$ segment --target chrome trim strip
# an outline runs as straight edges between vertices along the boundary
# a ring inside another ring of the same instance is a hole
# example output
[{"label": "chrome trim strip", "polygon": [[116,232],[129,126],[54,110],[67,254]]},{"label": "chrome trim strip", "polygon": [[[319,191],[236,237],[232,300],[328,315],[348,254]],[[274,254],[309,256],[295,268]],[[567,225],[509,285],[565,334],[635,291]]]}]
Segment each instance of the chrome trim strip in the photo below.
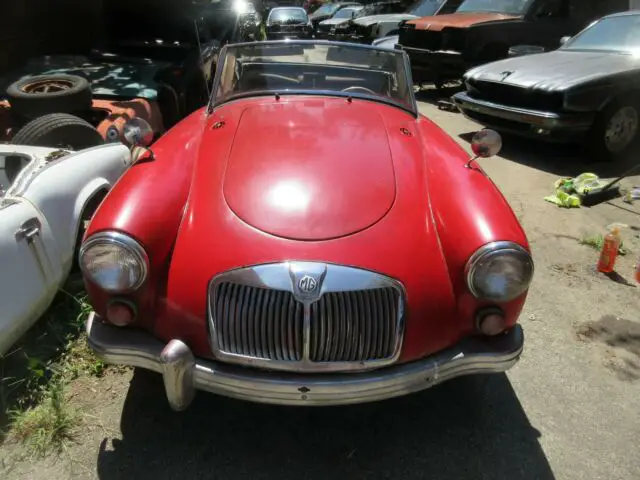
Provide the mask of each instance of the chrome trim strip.
[{"label": "chrome trim strip", "polygon": [[87,321],[86,328],[89,345],[97,356],[107,363],[129,365],[154,371],[163,374],[167,397],[173,410],[182,410],[188,406],[196,389],[216,394],[260,403],[301,406],[323,406],[353,404],[377,401],[413,393],[463,375],[505,372],[516,364],[523,350],[524,338],[522,329],[518,324],[503,335],[488,338],[471,337],[449,348],[424,359],[379,370],[354,374],[309,375],[259,371],[195,358],[185,343],[175,339],[165,345],[147,333],[136,329],[120,328],[102,323],[100,318],[93,312]]},{"label": "chrome trim strip", "polygon": [[97,244],[117,244],[126,248],[132,252],[140,261],[142,265],[142,273],[136,284],[129,288],[124,290],[105,290],[102,286],[98,285],[102,289],[111,293],[125,293],[133,291],[139,288],[147,278],[149,269],[149,260],[145,249],[132,237],[116,231],[101,231],[92,235],[82,243],[78,256],[78,260],[80,268],[84,277],[95,283],[91,275],[85,271],[82,259],[87,250]]},{"label": "chrome trim strip", "polygon": [[467,285],[473,296],[480,299],[504,302],[513,300],[513,298],[502,299],[488,298],[483,297],[479,292],[475,291],[473,284],[473,277],[480,261],[497,254],[512,253],[518,255],[526,256],[531,264],[531,276],[533,277],[535,267],[531,253],[526,249],[517,243],[509,241],[495,241],[484,245],[474,252],[466,263],[464,272]]},{"label": "chrome trim strip", "polygon": [[[404,307],[406,300],[406,294],[402,285],[399,281],[368,270],[326,263],[289,261],[287,262],[258,265],[227,271],[214,277],[208,287],[208,323],[211,349],[215,357],[222,361],[273,370],[317,372],[358,371],[378,368],[395,363],[400,356],[404,334]],[[303,342],[303,356],[301,361],[286,361],[258,358],[226,352],[220,349],[213,314],[213,307],[216,302],[215,294],[217,286],[226,282],[240,284],[246,286],[291,292],[304,307]],[[388,358],[361,362],[311,362],[310,356],[311,304],[319,300],[325,293],[369,290],[389,287],[395,289],[399,297],[395,334],[394,354]],[[297,288],[301,274],[315,277],[318,287],[316,294],[312,296],[306,295]]]}]

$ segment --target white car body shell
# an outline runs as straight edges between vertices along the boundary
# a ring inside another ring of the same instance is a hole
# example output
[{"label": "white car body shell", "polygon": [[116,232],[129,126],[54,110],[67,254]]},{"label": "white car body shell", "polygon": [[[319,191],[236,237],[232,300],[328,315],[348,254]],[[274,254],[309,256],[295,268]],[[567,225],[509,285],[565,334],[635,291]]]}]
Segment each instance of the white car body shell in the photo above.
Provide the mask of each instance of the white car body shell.
[{"label": "white car body shell", "polygon": [[[52,154],[57,149],[14,145],[0,145],[0,241],[0,317],[0,355],[4,354],[38,319],[47,309],[71,270],[78,237],[86,213],[84,209],[108,192],[131,164],[131,155],[128,148],[119,143],[103,145],[75,152],[68,152],[59,158]],[[6,157],[23,167],[10,172]]]}]

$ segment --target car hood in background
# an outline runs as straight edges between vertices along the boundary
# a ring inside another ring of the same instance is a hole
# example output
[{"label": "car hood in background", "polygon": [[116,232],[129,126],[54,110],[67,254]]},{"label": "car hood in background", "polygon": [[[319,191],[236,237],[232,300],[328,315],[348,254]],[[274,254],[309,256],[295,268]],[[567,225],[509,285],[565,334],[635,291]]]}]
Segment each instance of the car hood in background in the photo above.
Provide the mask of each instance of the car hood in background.
[{"label": "car hood in background", "polygon": [[556,50],[552,52],[516,57],[491,63],[477,67],[467,72],[466,77],[476,80],[491,81],[524,87],[545,90],[566,90],[576,85],[640,68],[640,59],[629,55],[601,52],[571,51]]},{"label": "car hood in background", "polygon": [[275,236],[298,240],[324,240],[345,236],[365,229],[377,223],[390,210],[396,195],[394,167],[385,121],[366,102],[353,104],[347,108],[341,103],[319,99],[310,99],[302,102],[250,105],[242,112],[228,159],[223,188],[224,197],[231,210],[242,220],[256,229]]},{"label": "car hood in background", "polygon": [[416,29],[421,30],[440,31],[447,27],[467,28],[477,24],[495,21],[510,20],[522,18],[519,16],[497,13],[453,13],[428,17],[424,17],[410,21],[409,23],[416,25]]},{"label": "car hood in background", "polygon": [[365,26],[370,26],[378,23],[387,22],[396,22],[398,23],[404,20],[408,20],[420,18],[415,15],[405,13],[399,14],[387,14],[373,15],[357,18],[352,21],[358,25]]},{"label": "car hood in background", "polygon": [[325,20],[320,22],[320,25],[338,25],[343,24],[349,22],[350,18],[330,18],[332,19]]}]

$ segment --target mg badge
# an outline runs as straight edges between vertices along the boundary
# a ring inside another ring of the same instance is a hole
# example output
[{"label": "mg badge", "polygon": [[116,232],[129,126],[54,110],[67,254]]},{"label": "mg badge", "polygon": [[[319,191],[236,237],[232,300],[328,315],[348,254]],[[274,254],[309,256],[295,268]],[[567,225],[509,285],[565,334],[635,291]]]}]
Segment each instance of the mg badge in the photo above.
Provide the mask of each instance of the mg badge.
[{"label": "mg badge", "polygon": [[327,268],[326,264],[314,262],[297,262],[293,261],[288,263],[292,291],[296,300],[305,303],[310,303],[315,301],[321,296],[323,289],[323,282],[326,274]]},{"label": "mg badge", "polygon": [[314,278],[309,275],[305,275],[299,279],[298,283],[298,287],[301,292],[306,293],[311,293],[315,291],[319,283]]}]

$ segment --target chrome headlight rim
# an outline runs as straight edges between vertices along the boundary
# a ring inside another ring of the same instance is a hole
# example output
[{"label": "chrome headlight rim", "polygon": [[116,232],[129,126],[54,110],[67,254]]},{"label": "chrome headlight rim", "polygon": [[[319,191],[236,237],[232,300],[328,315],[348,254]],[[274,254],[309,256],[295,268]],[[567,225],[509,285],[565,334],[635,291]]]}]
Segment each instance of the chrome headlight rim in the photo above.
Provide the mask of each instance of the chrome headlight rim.
[{"label": "chrome headlight rim", "polygon": [[[495,241],[487,244],[481,247],[472,254],[465,267],[465,275],[467,286],[474,297],[481,300],[492,301],[499,303],[507,303],[521,296],[528,290],[535,271],[535,266],[531,255],[529,251],[519,244],[511,241]],[[524,290],[517,294],[509,297],[501,297],[486,295],[476,289],[474,285],[474,277],[481,262],[496,256],[501,256],[507,254],[517,256],[523,259],[523,263],[529,262],[531,271],[529,282]]]},{"label": "chrome headlight rim", "polygon": [[[137,290],[144,283],[147,278],[149,269],[149,259],[145,250],[142,245],[129,235],[115,231],[102,231],[91,235],[81,246],[78,256],[78,262],[83,275],[97,285],[103,290],[110,293],[128,293]],[[89,249],[100,244],[106,244],[117,245],[126,249],[136,257],[139,262],[141,272],[140,276],[135,284],[125,289],[118,289],[106,288],[96,282],[93,275],[85,270],[84,265],[83,258]]]}]

